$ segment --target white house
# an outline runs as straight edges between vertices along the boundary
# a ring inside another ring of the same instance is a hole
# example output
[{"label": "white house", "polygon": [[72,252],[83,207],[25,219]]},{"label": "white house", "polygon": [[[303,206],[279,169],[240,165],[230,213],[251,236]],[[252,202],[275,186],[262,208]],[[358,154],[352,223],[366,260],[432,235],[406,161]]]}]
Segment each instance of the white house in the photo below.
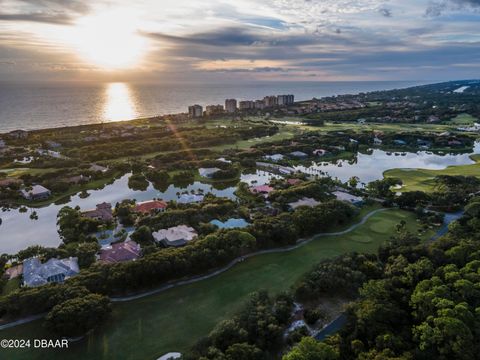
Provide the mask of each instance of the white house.
[{"label": "white house", "polygon": [[34,185],[30,188],[22,189],[20,192],[23,197],[28,200],[41,200],[46,199],[51,196],[51,191],[41,185]]},{"label": "white house", "polygon": [[160,230],[152,233],[153,238],[158,242],[162,242],[164,245],[177,247],[186,245],[189,242],[198,236],[197,232],[191,227],[184,225],[180,225],[173,227],[169,228]]},{"label": "white house", "polygon": [[212,178],[214,174],[221,170],[220,169],[215,167],[211,168],[199,168],[198,170],[201,177],[210,178]]}]

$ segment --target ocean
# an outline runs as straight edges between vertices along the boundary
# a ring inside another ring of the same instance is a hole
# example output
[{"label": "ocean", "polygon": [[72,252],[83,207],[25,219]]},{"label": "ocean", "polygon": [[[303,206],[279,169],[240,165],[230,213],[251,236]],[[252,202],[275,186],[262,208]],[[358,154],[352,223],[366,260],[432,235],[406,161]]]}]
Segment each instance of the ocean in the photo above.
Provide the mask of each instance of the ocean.
[{"label": "ocean", "polygon": [[0,82],[0,133],[18,129],[28,130],[127,120],[143,117],[175,113],[186,112],[188,105],[197,104],[204,106],[211,104],[223,104],[226,98],[235,98],[239,100],[249,100],[260,99],[267,95],[294,94],[297,101],[328,96],[400,88],[424,84],[426,82],[412,81],[337,82],[275,82],[213,84],[144,84],[116,82],[112,83],[54,82],[33,83],[21,82],[16,83]]}]

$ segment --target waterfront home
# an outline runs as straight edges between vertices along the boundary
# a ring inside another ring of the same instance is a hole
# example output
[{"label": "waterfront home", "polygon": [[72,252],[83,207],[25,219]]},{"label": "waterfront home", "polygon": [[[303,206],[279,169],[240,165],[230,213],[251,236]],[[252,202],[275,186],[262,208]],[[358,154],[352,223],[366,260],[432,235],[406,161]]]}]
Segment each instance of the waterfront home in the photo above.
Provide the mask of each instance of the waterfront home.
[{"label": "waterfront home", "polygon": [[115,263],[129,261],[133,261],[139,258],[141,254],[141,246],[131,239],[126,241],[112,244],[105,247],[100,250],[99,256],[99,260],[103,262],[110,263]]},{"label": "waterfront home", "polygon": [[23,181],[21,179],[13,178],[7,178],[3,179],[0,179],[0,187],[9,187],[13,185],[19,185],[23,184]]},{"label": "waterfront home", "polygon": [[284,155],[280,154],[275,154],[271,155],[268,155],[264,156],[264,159],[273,161],[275,162],[280,161],[284,159]]},{"label": "waterfront home", "polygon": [[290,157],[298,158],[299,159],[303,159],[308,158],[308,154],[305,153],[300,151],[294,151],[289,154]]},{"label": "waterfront home", "polygon": [[94,163],[92,163],[90,168],[88,169],[91,171],[96,172],[100,172],[104,173],[108,171],[108,167],[104,167],[96,164]]},{"label": "waterfront home", "polygon": [[79,175],[77,176],[69,177],[65,179],[65,182],[70,184],[74,184],[85,183],[89,181],[90,180],[90,176]]},{"label": "waterfront home", "polygon": [[159,200],[149,200],[151,201],[146,201],[137,203],[134,208],[134,211],[140,213],[146,214],[153,213],[164,212],[167,208],[167,203],[163,201]]},{"label": "waterfront home", "polygon": [[220,169],[215,167],[211,168],[199,168],[198,171],[201,177],[210,178],[212,178],[214,174],[221,170]]},{"label": "waterfront home", "polygon": [[302,182],[302,180],[297,178],[291,178],[286,180],[287,184],[292,185],[296,185]]},{"label": "waterfront home", "polygon": [[49,198],[51,195],[51,191],[41,185],[33,185],[32,187],[23,189],[20,192],[23,197],[28,200],[43,200]]},{"label": "waterfront home", "polygon": [[270,193],[275,190],[274,189],[274,188],[268,185],[261,185],[257,186],[254,186],[249,189],[253,194],[259,194],[265,196],[263,197],[268,197],[269,193]]},{"label": "waterfront home", "polygon": [[340,190],[338,191],[333,192],[333,194],[336,198],[338,200],[342,201],[347,202],[356,206],[359,206],[363,204],[363,200],[362,198]]},{"label": "waterfront home", "polygon": [[203,195],[193,194],[182,194],[177,201],[179,203],[185,204],[192,203],[196,203],[201,202],[204,200],[204,196]]},{"label": "waterfront home", "polygon": [[55,259],[53,258],[42,264],[39,258],[35,257],[24,260],[23,264],[23,282],[25,286],[34,287],[44,285],[51,282],[60,283],[69,278],[78,274],[79,272],[78,259],[72,257],[64,259]]},{"label": "waterfront home", "polygon": [[5,277],[9,280],[17,277],[23,274],[23,264],[19,264],[10,267],[5,270]]},{"label": "waterfront home", "polygon": [[281,174],[287,175],[291,174],[295,172],[295,169],[291,167],[282,166],[280,165],[263,162],[256,162],[256,166],[260,168],[265,168],[273,172],[277,172]]},{"label": "waterfront home", "polygon": [[401,146],[405,146],[406,144],[406,142],[404,140],[396,139],[392,142],[396,145]]},{"label": "waterfront home", "polygon": [[243,228],[248,226],[249,224],[247,221],[241,218],[231,218],[226,221],[223,222],[217,219],[210,221],[210,223],[216,226],[221,229],[222,229]]},{"label": "waterfront home", "polygon": [[450,147],[456,147],[461,146],[464,144],[461,141],[457,140],[451,140],[447,142]]},{"label": "waterfront home", "polygon": [[230,160],[225,159],[224,157],[219,157],[221,158],[216,159],[217,161],[230,164],[231,163],[233,162]]},{"label": "waterfront home", "polygon": [[432,143],[430,141],[422,139],[417,139],[417,145],[423,148],[430,148]]},{"label": "waterfront home", "polygon": [[15,130],[8,133],[8,134],[11,138],[18,139],[26,139],[28,136],[28,132],[24,130]]},{"label": "waterfront home", "polygon": [[85,217],[96,220],[106,222],[112,221],[113,219],[112,206],[110,203],[103,202],[105,203],[97,204],[95,209],[88,210],[83,212],[82,215]]},{"label": "waterfront home", "polygon": [[51,148],[58,148],[62,146],[61,144],[54,141],[48,140],[44,142],[46,143],[45,144]]},{"label": "waterfront home", "polygon": [[327,150],[323,149],[317,149],[313,151],[313,155],[320,157],[325,156],[327,154]]},{"label": "waterfront home", "polygon": [[375,146],[379,146],[382,145],[383,141],[382,143],[382,140],[377,137],[376,136],[373,140],[373,142]]},{"label": "waterfront home", "polygon": [[198,235],[196,231],[193,228],[186,225],[181,225],[161,230],[151,233],[156,242],[160,242],[167,246],[171,246],[176,247],[183,246],[197,237]]},{"label": "waterfront home", "polygon": [[301,199],[294,202],[289,203],[288,205],[290,209],[294,210],[298,208],[299,207],[305,206],[308,207],[314,207],[321,204],[322,203],[312,198],[309,198],[305,197]]}]

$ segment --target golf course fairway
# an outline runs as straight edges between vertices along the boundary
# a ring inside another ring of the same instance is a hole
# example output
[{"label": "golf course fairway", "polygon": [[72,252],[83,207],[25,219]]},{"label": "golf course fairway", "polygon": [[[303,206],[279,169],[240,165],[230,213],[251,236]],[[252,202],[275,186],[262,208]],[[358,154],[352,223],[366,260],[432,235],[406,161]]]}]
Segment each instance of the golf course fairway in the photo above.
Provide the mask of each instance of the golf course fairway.
[{"label": "golf course fairway", "polygon": [[[10,360],[31,359],[108,360],[153,360],[170,351],[185,351],[203,336],[207,335],[217,322],[232,315],[238,310],[249,294],[257,290],[265,289],[273,294],[290,289],[309,269],[321,260],[354,251],[372,253],[395,232],[395,225],[405,219],[409,231],[416,232],[417,223],[413,213],[392,209],[374,214],[363,224],[344,235],[320,237],[294,250],[288,252],[260,255],[250,258],[217,276],[191,284],[174,288],[158,294],[131,301],[113,304],[113,313],[111,319],[103,326],[76,343],[70,343],[69,348],[44,350],[37,349],[3,350],[5,357],[0,357]],[[48,334],[42,327],[40,320],[0,331],[1,339],[37,339],[48,338]],[[424,237],[433,235],[433,231]]]}]

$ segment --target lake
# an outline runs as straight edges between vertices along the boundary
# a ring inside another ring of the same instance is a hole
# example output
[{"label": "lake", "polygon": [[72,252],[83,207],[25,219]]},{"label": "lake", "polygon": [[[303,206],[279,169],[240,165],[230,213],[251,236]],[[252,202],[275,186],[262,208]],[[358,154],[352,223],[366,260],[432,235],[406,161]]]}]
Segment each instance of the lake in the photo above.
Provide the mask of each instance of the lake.
[{"label": "lake", "polygon": [[[235,199],[235,186],[219,184],[215,185],[197,182],[182,188],[171,185],[164,191],[159,191],[151,185],[144,191],[134,191],[128,187],[128,173],[102,189],[89,191],[90,196],[83,199],[76,195],[71,197],[69,201],[64,204],[54,204],[39,209],[29,208],[25,214],[16,209],[7,210],[0,213],[3,222],[0,226],[0,253],[13,254],[31,245],[40,245],[54,247],[58,246],[61,241],[57,232],[56,217],[59,210],[66,205],[73,207],[78,205],[83,210],[94,208],[96,204],[103,202],[116,203],[126,199],[134,199],[142,201],[158,198],[166,200],[178,200],[180,193],[210,193],[220,197]],[[442,169],[448,166],[470,164],[474,162],[469,157],[473,153],[480,153],[480,142],[476,142],[473,152],[469,154],[451,154],[439,155],[426,152],[408,153],[404,156],[389,155],[384,151],[377,149],[368,154],[358,153],[354,161],[340,160],[334,164],[326,163],[314,163],[310,166],[295,166],[297,170],[312,175],[320,175],[320,171],[326,172],[331,176],[346,182],[351,176],[358,176],[361,182],[365,183],[383,178],[383,172],[392,168],[413,168]],[[263,185],[280,176],[258,170],[251,174],[242,174],[240,180],[251,185]],[[34,210],[39,218],[35,220],[30,219],[30,215]]]}]

